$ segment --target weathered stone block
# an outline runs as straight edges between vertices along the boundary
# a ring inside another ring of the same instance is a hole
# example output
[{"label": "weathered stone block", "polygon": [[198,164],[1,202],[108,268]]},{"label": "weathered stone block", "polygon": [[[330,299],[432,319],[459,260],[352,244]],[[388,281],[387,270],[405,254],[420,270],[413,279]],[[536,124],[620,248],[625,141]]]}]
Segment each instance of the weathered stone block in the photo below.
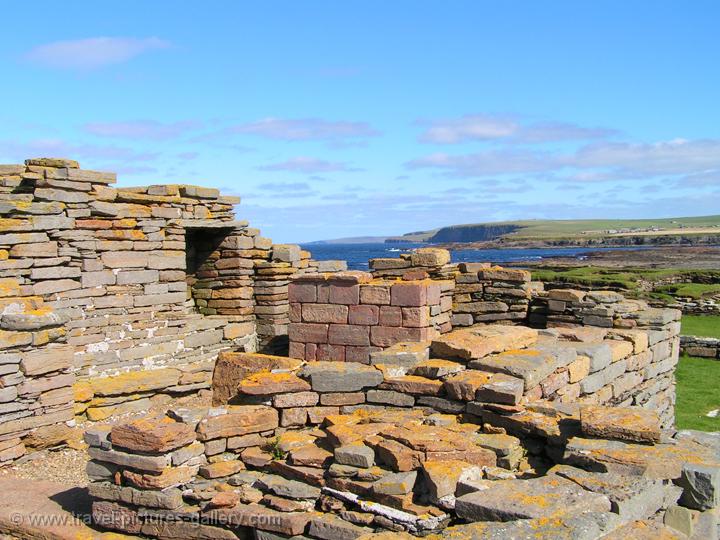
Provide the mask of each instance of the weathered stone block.
[{"label": "weathered stone block", "polygon": [[288,332],[289,338],[291,342],[310,343],[328,343],[328,324],[310,323],[292,323],[289,325]]},{"label": "weathered stone block", "polygon": [[304,322],[313,323],[326,323],[347,324],[348,320],[348,306],[336,304],[302,304],[302,318]]},{"label": "weathered stone block", "polygon": [[272,430],[279,426],[278,412],[273,407],[259,406],[229,406],[225,409],[226,413],[204,418],[198,425],[197,430],[199,439],[204,441],[221,437],[230,437],[262,432]]},{"label": "weathered stone block", "polygon": [[313,390],[317,392],[356,392],[366,387],[376,387],[383,381],[383,374],[376,368],[352,362],[310,362],[298,372],[299,376],[310,380]]},{"label": "weathered stone block", "polygon": [[328,341],[330,344],[341,345],[366,346],[370,346],[370,327],[362,326],[339,324],[329,324]]},{"label": "weathered stone block", "polygon": [[537,340],[537,330],[524,327],[502,326],[484,326],[453,331],[433,340],[431,348],[433,353],[442,358],[458,358],[467,360],[481,358],[490,354],[512,349],[518,349],[529,346]]},{"label": "weathered stone block", "polygon": [[641,442],[660,442],[660,423],[657,413],[651,410],[639,408],[628,408],[593,406],[588,405],[581,408],[580,415],[582,430],[585,435],[594,436],[600,438],[618,439]]},{"label": "weathered stone block", "polygon": [[610,500],[605,496],[587,491],[571,481],[555,477],[546,477],[527,480],[511,480],[493,483],[488,489],[465,495],[457,499],[455,510],[458,516],[469,521],[507,521],[511,520],[541,518],[551,515],[565,515],[590,511],[599,512],[608,512],[611,507]]}]

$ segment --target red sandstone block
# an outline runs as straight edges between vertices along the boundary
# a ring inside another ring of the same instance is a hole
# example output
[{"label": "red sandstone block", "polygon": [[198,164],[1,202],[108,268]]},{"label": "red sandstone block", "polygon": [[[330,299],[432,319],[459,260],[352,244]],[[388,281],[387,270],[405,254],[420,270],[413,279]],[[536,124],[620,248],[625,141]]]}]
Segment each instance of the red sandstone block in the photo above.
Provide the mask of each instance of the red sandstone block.
[{"label": "red sandstone block", "polygon": [[406,341],[413,342],[418,342],[427,340],[431,330],[427,328],[382,327],[384,326],[371,327],[370,341],[373,346],[382,347],[388,347],[400,342]]},{"label": "red sandstone block", "polygon": [[427,305],[435,305],[441,303],[441,287],[439,283],[430,283],[427,287]]},{"label": "red sandstone block", "polygon": [[382,349],[379,347],[365,347],[347,346],[345,350],[345,360],[348,362],[357,362],[367,364],[369,364],[370,358],[370,354],[373,352],[379,351]]},{"label": "red sandstone block", "polygon": [[297,342],[291,342],[289,345],[289,357],[296,358],[301,360],[305,358],[305,344]]},{"label": "red sandstone block", "polygon": [[317,301],[317,285],[314,283],[309,283],[304,282],[300,283],[290,283],[288,287],[289,302],[313,303]]},{"label": "red sandstone block", "polygon": [[420,306],[427,305],[427,287],[425,283],[413,282],[399,282],[392,285],[391,290],[391,304],[395,306]]},{"label": "red sandstone block", "polygon": [[319,361],[345,361],[346,357],[346,348],[342,345],[320,344],[317,349],[316,359]]},{"label": "red sandstone block", "polygon": [[343,283],[333,284],[335,283],[329,285],[329,295],[328,302],[334,304],[357,305],[359,302],[360,286],[356,284],[349,284]]},{"label": "red sandstone block", "polygon": [[423,306],[419,307],[402,307],[402,327],[420,328],[430,326],[430,319],[429,306]]},{"label": "red sandstone block", "polygon": [[330,324],[327,343],[339,345],[370,346],[369,333],[370,327],[364,326]]},{"label": "red sandstone block", "polygon": [[328,284],[322,283],[323,284],[318,284],[317,289],[317,303],[329,303],[329,292],[330,288]]},{"label": "red sandstone block", "polygon": [[347,324],[348,320],[348,307],[344,305],[332,304],[322,304],[308,303],[302,305],[302,318],[304,322],[317,323],[326,323]]},{"label": "red sandstone block", "polygon": [[315,361],[317,354],[317,345],[314,343],[305,343],[305,361]]},{"label": "red sandstone block", "polygon": [[379,318],[379,310],[378,306],[372,305],[357,305],[355,306],[350,306],[348,321],[350,325],[377,325]]},{"label": "red sandstone block", "polygon": [[289,318],[290,322],[302,322],[302,304],[298,303],[290,303]]},{"label": "red sandstone block", "polygon": [[389,305],[391,301],[390,286],[383,286],[367,285],[360,288],[360,301],[362,304],[385,305]]},{"label": "red sandstone block", "polygon": [[306,323],[290,323],[288,330],[289,339],[291,342],[314,343],[328,343],[328,324]]},{"label": "red sandstone block", "polygon": [[398,327],[402,326],[402,312],[400,307],[392,306],[381,306],[379,314],[379,325],[383,326],[392,327]]}]

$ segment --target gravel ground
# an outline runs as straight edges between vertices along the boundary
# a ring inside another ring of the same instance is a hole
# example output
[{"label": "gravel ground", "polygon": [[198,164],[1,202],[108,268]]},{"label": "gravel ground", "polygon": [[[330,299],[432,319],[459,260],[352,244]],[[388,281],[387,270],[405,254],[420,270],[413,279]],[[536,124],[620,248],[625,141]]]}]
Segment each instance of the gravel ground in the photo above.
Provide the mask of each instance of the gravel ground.
[{"label": "gravel ground", "polygon": [[[11,466],[0,468],[0,478],[10,476],[27,480],[43,480],[81,487],[88,485],[88,478],[85,471],[88,456],[82,438],[82,434],[86,428],[95,424],[88,422],[77,426],[76,431],[77,439],[70,446],[33,452],[26,455]],[[183,407],[187,408],[206,407],[210,406],[210,394],[205,392],[194,396],[180,398],[172,402],[144,412],[130,414],[105,422],[100,422],[96,424],[110,424],[150,414],[163,414],[170,408]]]},{"label": "gravel ground", "polygon": [[0,478],[9,476],[29,480],[42,480],[81,487],[88,485],[88,480],[85,469],[88,458],[86,451],[66,447],[59,449],[45,450],[28,454],[14,465],[0,469]]}]

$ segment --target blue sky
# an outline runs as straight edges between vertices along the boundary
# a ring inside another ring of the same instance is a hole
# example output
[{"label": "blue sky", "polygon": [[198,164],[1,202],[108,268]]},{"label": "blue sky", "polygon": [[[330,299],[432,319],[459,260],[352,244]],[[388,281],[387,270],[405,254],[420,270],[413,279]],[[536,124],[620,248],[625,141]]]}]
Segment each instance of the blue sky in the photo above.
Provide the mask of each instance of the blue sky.
[{"label": "blue sky", "polygon": [[154,183],[186,183],[215,186],[244,198],[237,213],[277,241],[303,241],[350,236],[397,234],[457,223],[536,218],[661,217],[720,213],[720,39],[717,32],[720,4],[716,1],[597,1],[485,1],[207,2],[126,1],[8,2],[3,6],[2,82],[0,92],[0,162],[11,163],[39,155],[72,157],[86,168],[117,171],[121,187]]}]

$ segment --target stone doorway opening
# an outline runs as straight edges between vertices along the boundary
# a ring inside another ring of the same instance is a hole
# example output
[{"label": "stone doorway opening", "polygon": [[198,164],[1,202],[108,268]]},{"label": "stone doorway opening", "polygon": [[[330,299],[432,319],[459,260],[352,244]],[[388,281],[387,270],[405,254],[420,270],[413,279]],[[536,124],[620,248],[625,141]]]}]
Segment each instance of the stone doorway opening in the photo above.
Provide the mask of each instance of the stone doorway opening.
[{"label": "stone doorway opening", "polygon": [[226,229],[210,228],[186,228],[186,280],[188,287],[189,299],[192,299],[195,311],[205,315],[215,315],[219,313],[213,302],[213,290],[220,285],[219,280],[220,275],[216,264],[222,258],[221,245],[232,231],[231,227]]}]

